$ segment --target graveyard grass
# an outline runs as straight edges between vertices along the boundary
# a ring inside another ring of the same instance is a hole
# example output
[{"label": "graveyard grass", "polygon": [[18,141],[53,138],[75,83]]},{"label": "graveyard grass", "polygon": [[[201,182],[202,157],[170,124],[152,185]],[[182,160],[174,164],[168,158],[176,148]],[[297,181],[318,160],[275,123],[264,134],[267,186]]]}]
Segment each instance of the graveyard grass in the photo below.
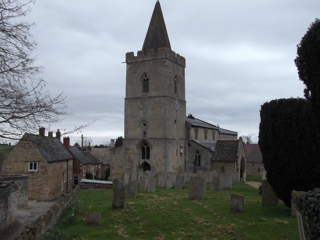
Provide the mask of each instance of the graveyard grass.
[{"label": "graveyard grass", "polygon": [[[208,184],[204,199],[200,201],[190,201],[188,187],[182,190],[173,190],[157,189],[155,193],[140,193],[138,190],[136,198],[127,198],[125,210],[112,210],[113,190],[80,190],[76,198],[53,229],[43,238],[46,239],[128,239],[232,239],[236,240],[263,239],[299,239],[298,227],[296,218],[290,216],[290,210],[281,202],[278,207],[262,207],[261,198],[257,189],[243,183],[235,183],[232,191],[212,191]],[[245,197],[244,213],[230,213],[230,195],[234,193],[240,194]],[[85,217],[88,211],[99,212],[101,217],[100,226],[86,226]],[[79,211],[70,213],[74,205],[78,206]],[[69,221],[71,216],[73,220]]]}]

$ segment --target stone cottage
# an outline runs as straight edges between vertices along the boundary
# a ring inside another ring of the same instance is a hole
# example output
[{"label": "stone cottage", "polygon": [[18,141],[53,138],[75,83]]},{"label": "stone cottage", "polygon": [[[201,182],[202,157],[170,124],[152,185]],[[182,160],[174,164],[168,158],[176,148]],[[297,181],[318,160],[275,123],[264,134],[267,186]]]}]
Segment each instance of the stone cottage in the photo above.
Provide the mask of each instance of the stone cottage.
[{"label": "stone cottage", "polygon": [[21,139],[5,159],[3,163],[3,175],[18,174],[27,175],[29,180],[28,193],[29,199],[44,201],[49,201],[55,199],[72,190],[73,186],[72,182],[73,178],[73,158],[61,142],[60,139],[60,133],[58,130],[55,138],[50,131],[49,136],[45,136],[45,128],[39,128],[39,135],[25,133]]},{"label": "stone cottage", "polygon": [[259,145],[257,144],[244,144],[244,146],[246,154],[247,159],[246,163],[246,167],[248,175],[261,175],[261,172],[263,167],[262,156]]}]

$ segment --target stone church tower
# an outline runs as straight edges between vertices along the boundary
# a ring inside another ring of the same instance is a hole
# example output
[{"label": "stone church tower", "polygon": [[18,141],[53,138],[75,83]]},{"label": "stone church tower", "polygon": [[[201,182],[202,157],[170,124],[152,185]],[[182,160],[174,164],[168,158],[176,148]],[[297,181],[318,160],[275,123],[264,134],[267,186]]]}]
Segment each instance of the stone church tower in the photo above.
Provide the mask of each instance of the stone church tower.
[{"label": "stone church tower", "polygon": [[126,62],[127,66],[126,77],[125,118],[125,123],[123,147],[123,170],[132,177],[138,176],[139,172],[149,170],[154,174],[161,172],[166,173],[168,172],[181,173],[185,172],[185,125],[186,111],[185,88],[185,58],[172,51],[161,8],[159,1],[157,1],[153,12],[148,30],[143,45],[142,50],[138,52],[136,57],[133,52],[126,53]]}]

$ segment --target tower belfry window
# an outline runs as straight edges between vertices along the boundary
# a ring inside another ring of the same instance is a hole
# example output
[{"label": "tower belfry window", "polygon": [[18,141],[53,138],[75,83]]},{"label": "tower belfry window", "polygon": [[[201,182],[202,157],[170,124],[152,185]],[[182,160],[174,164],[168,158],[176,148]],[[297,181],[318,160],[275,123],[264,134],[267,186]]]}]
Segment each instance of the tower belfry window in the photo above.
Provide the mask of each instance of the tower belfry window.
[{"label": "tower belfry window", "polygon": [[150,148],[148,144],[146,143],[142,145],[141,150],[142,155],[142,159],[150,159]]},{"label": "tower belfry window", "polygon": [[142,83],[142,93],[148,93],[149,91],[149,79],[147,75],[145,73]]}]

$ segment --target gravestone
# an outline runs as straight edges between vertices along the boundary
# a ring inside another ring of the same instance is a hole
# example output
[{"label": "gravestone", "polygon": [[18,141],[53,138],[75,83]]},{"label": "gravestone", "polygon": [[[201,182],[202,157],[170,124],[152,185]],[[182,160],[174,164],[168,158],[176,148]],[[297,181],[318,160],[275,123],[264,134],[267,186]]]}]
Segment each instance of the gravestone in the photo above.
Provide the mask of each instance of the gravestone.
[{"label": "gravestone", "polygon": [[220,175],[221,179],[220,177],[221,183],[221,190],[232,190],[232,173],[223,173]]},{"label": "gravestone", "polygon": [[156,190],[156,179],[152,177],[151,176],[148,180],[147,185],[147,192],[155,192]]},{"label": "gravestone", "polygon": [[184,188],[184,175],[180,174],[181,175],[177,175],[175,189],[180,190]]},{"label": "gravestone", "polygon": [[206,190],[206,180],[207,182],[206,178],[207,178],[206,174],[202,171],[201,170],[197,172],[196,175],[197,176],[204,179],[204,187]]},{"label": "gravestone", "polygon": [[177,175],[175,173],[169,172],[167,173],[167,177],[170,177],[172,182],[172,186],[175,186],[176,182],[176,177]]},{"label": "gravestone", "polygon": [[268,180],[262,180],[262,206],[267,207],[278,206],[279,202],[278,198],[277,197],[272,188],[268,182]]},{"label": "gravestone", "polygon": [[139,183],[140,192],[146,192],[147,190],[147,177],[143,176],[141,178],[140,176]]},{"label": "gravestone", "polygon": [[166,181],[165,186],[166,184],[165,188],[168,189],[172,189],[173,188],[172,179],[170,177],[166,177]]},{"label": "gravestone", "polygon": [[85,221],[86,225],[91,226],[100,226],[100,212],[89,212],[86,214]]},{"label": "gravestone", "polygon": [[213,174],[212,179],[211,186],[211,190],[216,191],[221,191],[221,177],[219,173],[215,173],[217,174]]},{"label": "gravestone", "polygon": [[127,185],[129,180],[129,174],[130,176],[129,172],[126,171],[124,174],[124,184]]},{"label": "gravestone", "polygon": [[242,213],[244,210],[244,197],[242,195],[236,194],[232,194],[230,197],[230,210],[231,212],[235,212]]},{"label": "gravestone", "polygon": [[204,198],[204,194],[205,188],[204,189],[205,183],[205,179],[197,176],[196,177],[192,177],[190,180],[189,192],[189,196],[190,200],[201,200]]},{"label": "gravestone", "polygon": [[211,171],[207,171],[206,174],[206,182],[207,184],[211,184],[212,180],[213,173]]},{"label": "gravestone", "polygon": [[157,174],[157,184],[158,188],[162,188],[162,190],[165,186],[165,183],[164,176],[163,172],[161,172]]},{"label": "gravestone", "polygon": [[239,183],[240,181],[240,176],[239,172],[233,172],[232,175],[232,183],[234,184],[235,183]]},{"label": "gravestone", "polygon": [[137,186],[137,181],[131,179],[128,181],[127,192],[127,197],[130,198],[136,198]]},{"label": "gravestone", "polygon": [[184,181],[185,183],[189,183],[190,181],[190,174],[191,176],[190,172],[184,172]]},{"label": "gravestone", "polygon": [[115,209],[124,209],[126,205],[126,188],[123,182],[119,180],[115,180],[114,182],[113,180],[113,202],[112,207]]}]

